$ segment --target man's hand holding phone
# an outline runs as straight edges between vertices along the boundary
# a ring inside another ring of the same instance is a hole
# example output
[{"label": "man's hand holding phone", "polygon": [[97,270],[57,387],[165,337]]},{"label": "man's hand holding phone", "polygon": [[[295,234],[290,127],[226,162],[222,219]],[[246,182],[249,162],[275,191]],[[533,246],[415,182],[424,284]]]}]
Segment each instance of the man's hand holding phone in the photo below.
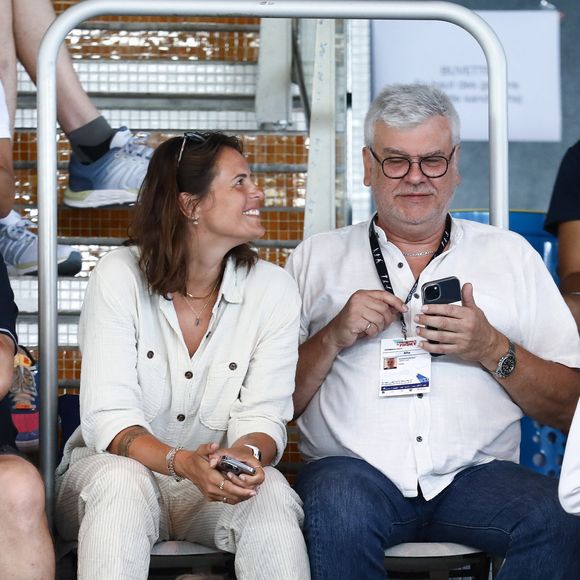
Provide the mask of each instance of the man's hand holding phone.
[{"label": "man's hand holding phone", "polygon": [[[460,283],[457,277],[452,276],[429,282],[423,284],[421,290],[422,300],[424,305],[437,304],[449,304],[461,302],[461,290]],[[430,351],[433,357],[444,355],[444,352]],[[429,330],[439,330],[440,327],[428,325],[425,327]],[[434,345],[441,343],[437,340],[429,340],[428,342]]]},{"label": "man's hand holding phone", "polygon": [[[415,316],[414,321],[419,325],[416,330],[418,335],[426,339],[420,346],[433,355],[451,354],[466,360],[479,362],[487,367],[488,358],[493,357],[498,343],[503,335],[492,326],[474,300],[472,283],[465,283],[458,294],[459,280],[453,276],[454,282],[447,278],[426,283],[422,288],[424,299],[421,314]],[[439,288],[430,290],[434,285],[439,285]],[[461,304],[453,303],[460,300]]]}]

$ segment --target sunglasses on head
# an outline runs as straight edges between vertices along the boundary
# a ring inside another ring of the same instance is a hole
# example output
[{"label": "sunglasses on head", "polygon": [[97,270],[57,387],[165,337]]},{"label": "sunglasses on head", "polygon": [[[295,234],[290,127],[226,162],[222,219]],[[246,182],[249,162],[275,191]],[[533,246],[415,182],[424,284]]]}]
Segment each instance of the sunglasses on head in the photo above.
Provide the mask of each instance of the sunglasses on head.
[{"label": "sunglasses on head", "polygon": [[183,135],[183,139],[180,150],[177,160],[177,169],[181,161],[186,144],[188,140],[202,144],[206,142],[207,138],[204,134],[194,131],[186,131]]}]

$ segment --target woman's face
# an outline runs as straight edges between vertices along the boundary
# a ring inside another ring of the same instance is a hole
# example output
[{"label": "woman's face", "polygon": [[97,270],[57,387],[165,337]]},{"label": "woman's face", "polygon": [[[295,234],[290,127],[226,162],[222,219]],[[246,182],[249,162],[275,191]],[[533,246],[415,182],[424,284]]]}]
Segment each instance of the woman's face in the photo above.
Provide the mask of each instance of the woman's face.
[{"label": "woman's face", "polygon": [[265,228],[261,225],[260,210],[264,197],[262,190],[258,188],[252,178],[249,166],[245,158],[235,149],[225,146],[218,155],[216,163],[216,174],[210,186],[210,191],[196,207],[194,214],[198,219],[196,230],[198,236],[206,236],[211,243],[225,242],[232,247],[259,238],[265,234]]}]

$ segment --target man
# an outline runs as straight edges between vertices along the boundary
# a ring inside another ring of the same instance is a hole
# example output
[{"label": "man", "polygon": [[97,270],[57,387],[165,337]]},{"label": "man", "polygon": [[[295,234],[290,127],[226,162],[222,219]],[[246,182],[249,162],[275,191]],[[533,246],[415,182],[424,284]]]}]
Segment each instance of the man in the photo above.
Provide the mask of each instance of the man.
[{"label": "man", "polygon": [[573,315],[580,330],[580,141],[568,149],[562,160],[555,183],[550,204],[545,223],[545,229],[558,237],[558,272],[560,279],[560,286],[565,300]]},{"label": "man", "polygon": [[[373,102],[365,120],[364,181],[371,189],[379,213],[370,221],[308,238],[292,254],[287,267],[299,284],[302,297],[301,343],[294,403],[301,435],[301,451],[308,462],[296,482],[306,513],[305,529],[313,578],[384,579],[384,549],[399,543],[413,541],[447,541],[467,544],[506,558],[498,578],[513,580],[580,578],[580,521],[564,513],[557,500],[557,482],[517,465],[522,413],[561,428],[568,428],[580,388],[580,342],[573,320],[539,255],[517,234],[473,222],[447,218],[452,195],[459,182],[459,119],[450,100],[440,90],[422,85],[387,86]],[[461,280],[461,303],[423,306],[420,290],[424,283],[453,276]],[[397,370],[381,368],[385,357],[397,357]]]},{"label": "man", "polygon": [[[57,89],[57,118],[71,145],[72,153],[69,168],[69,185],[64,195],[64,204],[78,208],[90,208],[135,202],[138,189],[145,175],[152,151],[125,127],[115,131],[98,111],[81,85],[66,48],[62,48],[57,61],[56,79]],[[13,133],[16,108],[16,61],[20,61],[33,81],[36,82],[37,53],[44,34],[56,17],[50,0],[0,0],[0,79],[4,85],[9,115],[9,127]],[[0,249],[11,275],[34,274],[38,268],[38,242],[36,234],[29,230],[34,225],[13,210],[7,215],[3,213],[0,220]],[[59,275],[75,275],[83,267],[80,253],[65,245],[58,245]]]},{"label": "man", "polygon": [[[54,578],[54,556],[51,538],[44,509],[45,501],[43,483],[38,472],[30,463],[16,454],[15,445],[15,430],[12,424],[9,401],[7,395],[12,381],[15,351],[17,343],[15,327],[17,311],[4,262],[0,254],[0,523],[0,570],[2,578],[47,580]],[[0,185],[13,179],[11,150],[4,93],[0,81]],[[12,200],[5,193],[7,189],[0,188],[0,212],[8,212]]]}]

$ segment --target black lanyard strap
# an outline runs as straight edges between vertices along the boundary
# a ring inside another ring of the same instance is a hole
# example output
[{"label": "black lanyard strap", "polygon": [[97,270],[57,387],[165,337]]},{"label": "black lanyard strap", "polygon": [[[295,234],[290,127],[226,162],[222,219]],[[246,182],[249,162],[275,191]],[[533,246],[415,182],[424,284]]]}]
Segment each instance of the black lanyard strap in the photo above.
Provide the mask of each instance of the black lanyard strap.
[{"label": "black lanyard strap", "polygon": [[[379,278],[385,290],[395,295],[384,257],[380,247],[377,235],[374,226],[375,220],[378,214],[376,212],[371,221],[369,227],[369,239],[371,251]],[[444,230],[438,248],[429,261],[427,265],[444,251],[450,239],[452,223],[450,214],[447,213]],[[417,277],[404,303],[407,304],[411,299],[418,285],[419,277]],[[401,313],[401,323],[403,338],[407,338],[407,331],[403,313]]]}]

